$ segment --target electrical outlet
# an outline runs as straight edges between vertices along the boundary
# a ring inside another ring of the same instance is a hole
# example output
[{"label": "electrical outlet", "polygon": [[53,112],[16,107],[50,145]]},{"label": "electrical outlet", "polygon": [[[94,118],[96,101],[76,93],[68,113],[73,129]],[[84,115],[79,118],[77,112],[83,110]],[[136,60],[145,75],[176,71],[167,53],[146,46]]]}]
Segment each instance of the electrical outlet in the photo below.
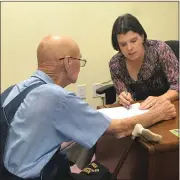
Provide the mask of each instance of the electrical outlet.
[{"label": "electrical outlet", "polygon": [[86,84],[82,85],[78,85],[78,90],[77,95],[81,98],[85,99],[86,97]]},{"label": "electrical outlet", "polygon": [[103,94],[100,95],[96,93],[96,90],[103,86],[101,83],[94,83],[92,87],[93,87],[93,96],[94,98],[99,97],[105,97],[105,95]]}]

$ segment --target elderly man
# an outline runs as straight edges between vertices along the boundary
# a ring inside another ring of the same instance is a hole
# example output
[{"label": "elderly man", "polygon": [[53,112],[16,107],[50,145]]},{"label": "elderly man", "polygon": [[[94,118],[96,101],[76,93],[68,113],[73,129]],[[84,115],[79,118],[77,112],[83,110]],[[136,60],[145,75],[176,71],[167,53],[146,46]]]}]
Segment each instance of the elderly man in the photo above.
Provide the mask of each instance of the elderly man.
[{"label": "elderly man", "polygon": [[86,60],[81,59],[81,55],[80,50],[75,41],[67,37],[49,36],[43,39],[40,43],[37,50],[38,68],[36,72],[31,77],[15,86],[5,100],[3,106],[7,105],[10,101],[22,91],[31,85],[42,81],[44,84],[34,89],[28,94],[23,102],[18,109],[14,117],[10,128],[5,151],[4,160],[4,165],[8,172],[18,177],[25,179],[32,178],[38,178],[43,168],[48,162],[63,142],[74,141],[87,148],[91,148],[104,133],[110,133],[116,135],[126,136],[130,134],[136,123],[139,123],[146,127],[162,120],[169,120],[176,116],[176,112],[174,107],[170,102],[165,100],[160,103],[153,106],[147,113],[133,117],[120,120],[116,120],[110,119],[89,106],[89,105],[74,94],[67,91],[63,88],[68,85],[76,82],[80,70],[80,66],[85,66]]}]

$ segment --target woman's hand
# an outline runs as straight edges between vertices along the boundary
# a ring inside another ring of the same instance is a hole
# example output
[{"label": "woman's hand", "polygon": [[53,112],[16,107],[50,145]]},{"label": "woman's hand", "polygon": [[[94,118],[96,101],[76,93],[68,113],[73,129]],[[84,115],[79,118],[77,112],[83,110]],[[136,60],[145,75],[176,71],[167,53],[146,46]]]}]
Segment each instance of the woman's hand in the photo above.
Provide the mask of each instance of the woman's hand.
[{"label": "woman's hand", "polygon": [[131,94],[128,92],[123,91],[119,96],[119,103],[124,106],[124,107],[129,108],[129,107],[134,101]]},{"label": "woman's hand", "polygon": [[155,104],[165,100],[165,98],[160,96],[149,96],[146,100],[145,98],[145,102],[144,100],[140,105],[140,109],[144,110],[147,109],[148,109],[154,106]]}]

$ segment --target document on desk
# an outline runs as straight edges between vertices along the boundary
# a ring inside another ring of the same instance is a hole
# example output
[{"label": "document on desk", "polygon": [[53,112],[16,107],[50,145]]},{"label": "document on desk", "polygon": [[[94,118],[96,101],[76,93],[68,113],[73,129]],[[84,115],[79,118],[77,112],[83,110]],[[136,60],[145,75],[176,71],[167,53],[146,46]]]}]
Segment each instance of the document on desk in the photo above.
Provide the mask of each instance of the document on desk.
[{"label": "document on desk", "polygon": [[121,107],[107,108],[99,109],[98,111],[106,115],[112,119],[122,119],[138,115],[148,112],[150,110],[141,110],[139,109],[140,105],[140,103],[136,103],[131,105],[130,105],[129,109],[125,108],[126,107]]}]

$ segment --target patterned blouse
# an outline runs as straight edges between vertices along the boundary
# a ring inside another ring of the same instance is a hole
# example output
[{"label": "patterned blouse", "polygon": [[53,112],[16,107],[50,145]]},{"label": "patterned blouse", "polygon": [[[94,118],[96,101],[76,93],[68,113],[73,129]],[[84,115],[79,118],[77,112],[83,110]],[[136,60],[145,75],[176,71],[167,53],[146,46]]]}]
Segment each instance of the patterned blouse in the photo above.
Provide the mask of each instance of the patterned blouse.
[{"label": "patterned blouse", "polygon": [[161,41],[153,40],[146,40],[145,45],[144,43],[145,51],[144,61],[137,76],[137,80],[136,81],[131,78],[126,67],[125,58],[123,54],[119,52],[113,56],[109,63],[109,66],[112,80],[114,85],[118,96],[126,88],[132,95],[135,100],[141,100],[145,99],[149,96],[159,96],[165,93],[169,89],[179,91],[178,78],[179,78],[178,71],[178,62],[177,58],[169,46],[165,43]]}]

